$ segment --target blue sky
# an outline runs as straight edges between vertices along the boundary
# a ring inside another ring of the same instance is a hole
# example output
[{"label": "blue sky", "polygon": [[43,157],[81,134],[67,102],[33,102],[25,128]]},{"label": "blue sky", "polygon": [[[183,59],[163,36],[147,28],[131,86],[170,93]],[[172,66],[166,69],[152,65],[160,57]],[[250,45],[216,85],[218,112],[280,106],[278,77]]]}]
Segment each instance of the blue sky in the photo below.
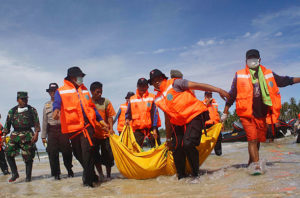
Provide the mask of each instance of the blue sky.
[{"label": "blue sky", "polygon": [[[186,79],[207,83],[229,90],[235,72],[245,66],[245,53],[248,49],[255,48],[261,51],[262,63],[280,75],[300,76],[300,1],[263,1],[213,0],[207,1],[197,0],[193,1],[157,0],[116,1],[112,0],[60,1],[56,0],[17,1],[1,1],[0,8],[0,74],[2,95],[0,106],[2,117],[1,122],[4,123],[8,110],[16,104],[16,91],[25,90],[29,92],[29,103],[38,109],[41,117],[43,105],[49,98],[45,90],[50,82],[56,82],[62,85],[63,79],[66,75],[67,68],[75,65],[80,66],[87,75],[84,81],[87,87],[94,81],[101,81],[104,85],[104,96],[110,99],[116,111],[129,90],[135,91],[137,79],[141,77],[149,78],[149,72],[156,67],[169,75],[170,69],[178,69],[182,71]],[[282,100],[286,101],[291,97],[295,97],[299,102],[300,96],[300,85],[294,85],[280,90],[282,95]],[[225,103],[217,96],[222,111]],[[203,92],[197,92],[199,99],[203,99]]]}]

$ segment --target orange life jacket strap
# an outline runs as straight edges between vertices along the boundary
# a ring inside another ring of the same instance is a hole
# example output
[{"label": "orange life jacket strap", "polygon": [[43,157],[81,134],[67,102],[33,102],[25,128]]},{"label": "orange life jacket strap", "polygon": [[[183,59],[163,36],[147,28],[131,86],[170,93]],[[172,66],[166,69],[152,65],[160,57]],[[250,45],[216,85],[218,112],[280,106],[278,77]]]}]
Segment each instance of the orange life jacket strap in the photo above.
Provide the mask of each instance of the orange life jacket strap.
[{"label": "orange life jacket strap", "polygon": [[93,144],[89,134],[87,130],[87,129],[90,125],[91,124],[87,124],[82,131],[79,131],[70,137],[71,140],[80,134],[83,133],[84,137],[88,139],[90,146],[93,146]]}]

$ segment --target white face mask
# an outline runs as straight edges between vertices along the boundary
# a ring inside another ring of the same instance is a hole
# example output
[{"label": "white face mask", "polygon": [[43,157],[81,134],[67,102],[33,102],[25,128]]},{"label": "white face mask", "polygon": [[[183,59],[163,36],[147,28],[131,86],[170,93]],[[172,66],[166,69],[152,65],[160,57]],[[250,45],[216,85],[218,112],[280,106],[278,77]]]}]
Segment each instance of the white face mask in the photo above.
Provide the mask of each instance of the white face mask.
[{"label": "white face mask", "polygon": [[260,63],[259,59],[255,58],[250,58],[252,59],[247,59],[247,63],[248,67],[252,69],[257,68],[260,64]]},{"label": "white face mask", "polygon": [[76,80],[76,84],[79,86],[83,84],[83,77],[77,77]]}]

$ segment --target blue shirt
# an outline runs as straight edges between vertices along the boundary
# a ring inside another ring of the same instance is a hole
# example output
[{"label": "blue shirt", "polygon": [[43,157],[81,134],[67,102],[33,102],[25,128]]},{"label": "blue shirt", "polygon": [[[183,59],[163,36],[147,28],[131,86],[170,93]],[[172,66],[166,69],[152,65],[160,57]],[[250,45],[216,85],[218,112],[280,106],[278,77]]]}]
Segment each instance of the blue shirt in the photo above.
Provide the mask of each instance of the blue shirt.
[{"label": "blue shirt", "polygon": [[[55,92],[53,106],[53,111],[57,109],[61,110],[61,106],[62,100],[58,90]],[[95,107],[94,108],[96,115],[96,120],[99,121],[103,120],[101,116],[98,111],[97,111]],[[81,102],[80,100],[81,107],[83,114],[83,115],[86,119],[87,117],[84,111],[83,107],[81,103]],[[77,89],[76,90],[77,92]]]}]

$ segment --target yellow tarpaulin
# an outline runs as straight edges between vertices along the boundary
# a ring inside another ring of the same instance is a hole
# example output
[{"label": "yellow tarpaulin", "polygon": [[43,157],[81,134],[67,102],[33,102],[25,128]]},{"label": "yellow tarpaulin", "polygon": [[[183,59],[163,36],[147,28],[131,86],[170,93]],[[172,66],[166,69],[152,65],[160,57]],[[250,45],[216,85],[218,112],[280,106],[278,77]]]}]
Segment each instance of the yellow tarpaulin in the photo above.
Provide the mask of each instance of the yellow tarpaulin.
[{"label": "yellow tarpaulin", "polygon": [[[114,157],[116,165],[122,175],[127,178],[134,179],[144,179],[153,178],[157,177],[161,175],[174,175],[176,172],[176,170],[173,159],[172,152],[168,150],[165,144],[160,145],[159,147],[153,148],[147,151],[143,151],[137,143],[131,128],[129,127],[124,127],[123,131],[120,136],[115,134],[110,137],[110,143]],[[214,147],[223,124],[216,124],[207,130],[207,137],[203,133],[200,144],[197,148],[199,152],[199,159],[200,165],[204,162],[211,152]]]}]

